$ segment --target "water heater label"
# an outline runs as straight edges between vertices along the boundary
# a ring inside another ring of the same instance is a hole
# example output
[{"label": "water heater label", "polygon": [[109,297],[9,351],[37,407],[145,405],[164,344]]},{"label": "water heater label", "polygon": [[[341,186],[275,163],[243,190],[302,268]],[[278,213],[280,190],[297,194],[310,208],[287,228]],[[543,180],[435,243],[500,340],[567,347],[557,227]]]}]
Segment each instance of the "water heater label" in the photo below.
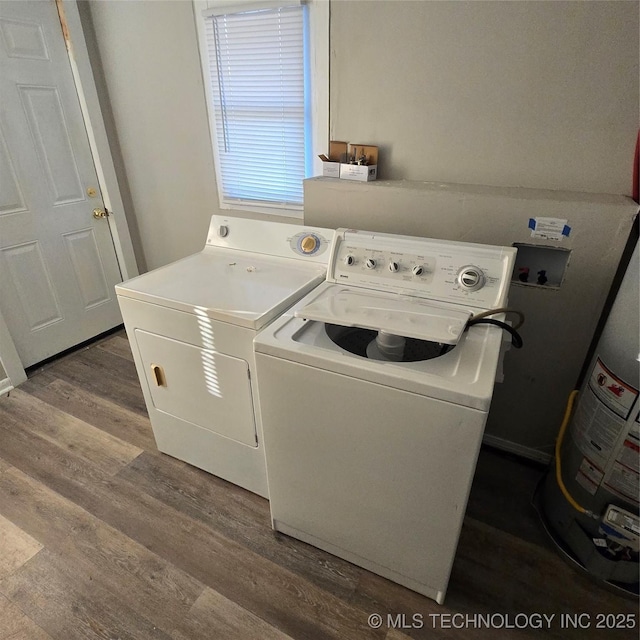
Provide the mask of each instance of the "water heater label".
[{"label": "water heater label", "polygon": [[616,457],[614,464],[606,476],[604,484],[610,490],[622,496],[633,503],[638,504],[640,495],[640,424],[638,423],[639,415],[632,425]]},{"label": "water heater label", "polygon": [[588,385],[584,391],[575,414],[572,426],[572,435],[579,449],[600,467],[604,469],[611,456],[625,426],[625,421],[603,404]]},{"label": "water heater label", "polygon": [[637,408],[638,390],[622,380],[606,367],[597,357],[572,422],[572,438],[584,457],[575,480],[593,496],[601,486],[637,506],[640,492],[640,425]]},{"label": "water heater label", "polygon": [[625,420],[629,417],[632,408],[638,395],[638,390],[623,381],[612,373],[598,358],[593,368],[589,381],[589,386],[600,401],[619,416]]},{"label": "water heater label", "polygon": [[604,475],[603,472],[594,465],[585,457],[583,459],[576,476],[576,481],[593,496],[595,494],[601,482]]},{"label": "water heater label", "polygon": [[640,473],[640,447],[638,442],[633,440],[630,436],[625,440],[622,448],[618,454],[617,461],[631,470]]},{"label": "water heater label", "polygon": [[635,471],[616,461],[607,477],[604,484],[607,489],[621,496],[632,503],[639,504],[638,496],[640,491],[639,474]]}]

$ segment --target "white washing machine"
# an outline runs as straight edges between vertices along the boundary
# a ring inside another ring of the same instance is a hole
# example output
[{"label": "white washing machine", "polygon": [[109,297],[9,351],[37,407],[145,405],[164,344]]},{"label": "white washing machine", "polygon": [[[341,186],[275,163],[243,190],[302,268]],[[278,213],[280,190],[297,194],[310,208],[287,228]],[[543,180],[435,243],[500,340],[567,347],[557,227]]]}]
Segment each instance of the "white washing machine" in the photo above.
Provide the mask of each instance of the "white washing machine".
[{"label": "white washing machine", "polygon": [[158,449],[267,498],[268,496],[259,405],[254,389],[255,365],[252,343],[257,332],[324,280],[334,231],[236,218],[212,217],[205,248],[201,252],[118,285],[116,290]]},{"label": "white washing machine", "polygon": [[[273,527],[443,603],[494,387],[504,333],[501,327],[477,323],[476,314],[505,306],[516,249],[449,242],[340,229],[336,233],[326,281],[258,335],[255,341],[258,389],[262,411]],[[482,321],[504,318],[501,314]]]}]

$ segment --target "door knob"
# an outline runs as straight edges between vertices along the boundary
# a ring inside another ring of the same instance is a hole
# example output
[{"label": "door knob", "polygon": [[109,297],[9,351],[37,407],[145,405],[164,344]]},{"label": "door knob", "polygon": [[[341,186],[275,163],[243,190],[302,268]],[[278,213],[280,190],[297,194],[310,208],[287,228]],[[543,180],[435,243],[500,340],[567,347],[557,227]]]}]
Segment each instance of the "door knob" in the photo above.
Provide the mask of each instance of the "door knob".
[{"label": "door knob", "polygon": [[93,211],[93,217],[97,219],[104,218],[108,217],[108,213],[106,209],[99,208],[95,208]]}]

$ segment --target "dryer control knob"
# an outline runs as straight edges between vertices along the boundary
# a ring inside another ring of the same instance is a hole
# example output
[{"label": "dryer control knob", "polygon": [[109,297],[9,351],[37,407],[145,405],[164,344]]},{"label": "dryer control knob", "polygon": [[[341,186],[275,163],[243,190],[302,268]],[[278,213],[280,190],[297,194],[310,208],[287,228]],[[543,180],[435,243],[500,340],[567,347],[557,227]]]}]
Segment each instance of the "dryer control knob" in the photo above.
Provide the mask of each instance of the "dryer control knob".
[{"label": "dryer control knob", "polygon": [[349,254],[344,258],[344,262],[347,266],[351,266],[355,264],[355,258],[354,256]]},{"label": "dryer control knob", "polygon": [[485,274],[479,267],[472,265],[467,265],[458,270],[457,280],[458,284],[464,289],[468,291],[476,291],[482,288],[486,281]]},{"label": "dryer control knob", "polygon": [[318,242],[316,238],[311,235],[307,235],[301,240],[300,247],[304,254],[308,254],[312,253],[317,247]]},{"label": "dryer control knob", "polygon": [[218,229],[218,234],[221,238],[225,238],[228,234],[229,230],[228,226],[224,225],[220,225]]},{"label": "dryer control knob", "polygon": [[391,261],[388,267],[390,272],[391,271],[393,273],[398,272],[399,268],[399,263],[395,261]]},{"label": "dryer control knob", "polygon": [[376,261],[374,259],[370,258],[368,258],[365,263],[366,268],[369,269],[375,269],[376,265]]},{"label": "dryer control knob", "polygon": [[413,275],[418,276],[422,275],[424,272],[424,267],[421,265],[415,265],[412,269],[412,271]]}]

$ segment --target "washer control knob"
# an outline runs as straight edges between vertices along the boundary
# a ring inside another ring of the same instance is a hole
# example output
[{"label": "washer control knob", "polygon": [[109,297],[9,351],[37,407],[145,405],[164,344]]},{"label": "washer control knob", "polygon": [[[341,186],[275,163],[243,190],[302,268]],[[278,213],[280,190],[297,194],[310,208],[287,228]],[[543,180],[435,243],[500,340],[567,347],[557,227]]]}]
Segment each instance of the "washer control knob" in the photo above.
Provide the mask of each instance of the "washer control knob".
[{"label": "washer control knob", "polygon": [[468,291],[476,291],[482,288],[486,281],[484,273],[479,267],[472,265],[466,265],[459,270],[457,276],[457,282],[462,288]]},{"label": "washer control knob", "polygon": [[344,262],[347,266],[351,266],[355,264],[355,258],[353,255],[349,254],[344,258]]},{"label": "washer control knob", "polygon": [[228,226],[224,225],[220,225],[218,229],[218,234],[221,238],[225,238],[228,234],[229,230]]},{"label": "washer control knob", "polygon": [[316,250],[318,243],[317,239],[312,235],[307,235],[301,240],[300,247],[303,253],[308,254],[312,253]]},{"label": "washer control knob", "polygon": [[365,265],[367,269],[375,269],[376,265],[376,263],[375,259],[371,258],[369,258],[365,261]]},{"label": "washer control knob", "polygon": [[388,266],[390,272],[391,271],[393,273],[398,272],[399,268],[399,263],[395,261],[391,261]]},{"label": "washer control knob", "polygon": [[424,272],[424,267],[421,265],[415,265],[412,269],[412,271],[413,275],[418,276],[422,275]]}]

